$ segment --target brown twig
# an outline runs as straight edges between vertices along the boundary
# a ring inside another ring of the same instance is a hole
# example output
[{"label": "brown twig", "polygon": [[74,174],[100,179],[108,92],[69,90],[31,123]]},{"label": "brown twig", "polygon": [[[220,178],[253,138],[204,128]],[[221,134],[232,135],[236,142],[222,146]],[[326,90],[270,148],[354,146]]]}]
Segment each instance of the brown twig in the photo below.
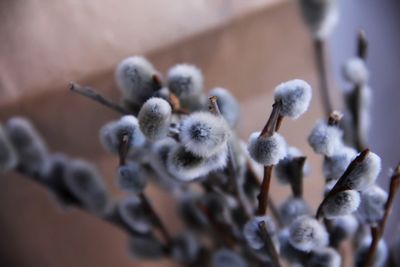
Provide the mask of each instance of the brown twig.
[{"label": "brown twig", "polygon": [[260,133],[260,136],[258,137],[267,138],[273,135],[273,134],[276,130],[278,118],[280,117],[280,112],[281,106],[279,102],[275,103],[274,103],[272,107],[272,111],[263,129]]},{"label": "brown twig", "polygon": [[303,197],[303,169],[306,159],[306,157],[296,157],[291,160],[289,168],[291,169],[291,173],[290,177],[292,178],[290,182],[291,187],[292,191],[294,197],[301,198]]},{"label": "brown twig", "polygon": [[119,105],[107,99],[99,93],[94,89],[90,87],[85,86],[81,86],[77,84],[71,82],[70,85],[70,90],[73,92],[77,93],[97,102],[109,108],[110,109],[122,114],[129,114],[129,112]]},{"label": "brown twig", "polygon": [[266,225],[264,221],[261,221],[258,225],[260,234],[265,244],[267,252],[269,253],[272,261],[272,266],[270,267],[281,267],[280,261],[279,260],[279,256],[277,252],[274,244],[267,230]]},{"label": "brown twig", "polygon": [[269,165],[271,166],[264,166],[264,174],[263,179],[262,181],[259,195],[257,196],[258,202],[258,207],[256,213],[257,215],[261,216],[266,214],[269,196],[270,183],[273,166],[274,165]]},{"label": "brown twig", "polygon": [[322,213],[322,209],[323,205],[327,202],[328,199],[343,191],[351,189],[352,188],[348,188],[348,177],[358,165],[362,163],[368,154],[370,149],[366,149],[360,153],[349,165],[345,171],[342,175],[338,180],[333,188],[328,192],[319,206],[317,210],[315,218],[319,219],[321,217]]},{"label": "brown twig", "polygon": [[327,118],[331,113],[333,111],[333,107],[331,101],[329,90],[327,74],[326,68],[325,64],[326,64],[324,44],[323,40],[316,39],[315,41],[314,39],[314,45],[315,59],[318,75],[320,91],[321,98],[321,102],[323,106],[325,114]]},{"label": "brown twig", "polygon": [[365,36],[365,32],[363,30],[359,30],[357,37],[357,52],[356,52],[358,57],[366,61],[368,49],[368,44],[367,40]]},{"label": "brown twig", "polygon": [[372,241],[366,256],[363,267],[371,267],[379,242],[383,235],[389,216],[391,212],[395,197],[400,187],[400,163],[396,168],[390,180],[388,200],[387,198],[386,204],[385,202],[384,214],[381,220],[377,226],[372,226],[371,229]]}]

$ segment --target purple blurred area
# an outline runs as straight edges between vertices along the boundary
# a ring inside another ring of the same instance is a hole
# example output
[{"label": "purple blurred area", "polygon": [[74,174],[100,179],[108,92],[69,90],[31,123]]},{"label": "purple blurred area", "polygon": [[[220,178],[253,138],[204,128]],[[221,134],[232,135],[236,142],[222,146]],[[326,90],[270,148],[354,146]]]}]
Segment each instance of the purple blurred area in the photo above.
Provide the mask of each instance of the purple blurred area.
[{"label": "purple blurred area", "polygon": [[[400,107],[399,103],[400,93],[400,0],[385,0],[381,1],[369,0],[341,0],[341,13],[340,22],[330,41],[331,48],[332,66],[337,84],[342,88],[347,85],[342,82],[340,69],[343,63],[347,59],[355,54],[355,36],[358,29],[363,29],[369,41],[369,46],[367,64],[370,71],[370,85],[373,90],[373,100],[371,130],[369,137],[369,147],[382,157],[382,170],[379,184],[387,189],[390,169],[400,162],[399,134],[400,130]],[[388,230],[386,233],[387,237],[396,236],[400,233],[398,222],[400,215],[398,196]]]}]

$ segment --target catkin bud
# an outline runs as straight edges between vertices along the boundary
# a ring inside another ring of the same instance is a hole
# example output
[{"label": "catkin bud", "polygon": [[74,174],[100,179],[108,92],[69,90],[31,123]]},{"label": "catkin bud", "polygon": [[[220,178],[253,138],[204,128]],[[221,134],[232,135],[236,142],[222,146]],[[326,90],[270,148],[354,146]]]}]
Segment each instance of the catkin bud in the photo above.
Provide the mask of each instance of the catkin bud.
[{"label": "catkin bud", "polygon": [[322,207],[322,209],[324,216],[329,219],[350,214],[354,212],[359,207],[360,203],[360,195],[357,191],[353,190],[344,190],[328,198]]},{"label": "catkin bud", "polygon": [[355,157],[357,154],[356,150],[352,148],[345,146],[344,146],[337,150],[335,154],[329,157],[324,157],[323,166],[323,174],[327,181],[334,180],[338,180],[342,175],[347,168],[348,166]]},{"label": "catkin bud", "polygon": [[208,224],[208,220],[206,216],[204,214],[197,206],[197,202],[199,202],[201,198],[198,194],[188,193],[186,193],[182,195],[178,201],[178,210],[185,223],[191,228],[194,229],[201,229],[205,228]]},{"label": "catkin bud", "polygon": [[8,171],[16,167],[18,162],[18,160],[16,152],[9,139],[5,131],[2,126],[1,124],[0,127],[0,173]]},{"label": "catkin bud", "polygon": [[236,253],[231,250],[227,249],[220,249],[213,254],[212,258],[212,262],[211,266],[214,267],[246,267],[248,266],[242,257]]},{"label": "catkin bud", "polygon": [[344,64],[343,69],[343,73],[345,78],[350,82],[357,85],[363,85],[367,83],[369,77],[369,73],[364,60],[360,58],[356,57],[357,58],[352,58],[350,59]]},{"label": "catkin bud", "polygon": [[145,176],[141,171],[141,170],[138,164],[134,163],[129,163],[129,165],[124,165],[119,167],[117,173],[117,184],[120,189],[126,192],[137,193],[139,193],[143,191],[147,183],[147,180]]},{"label": "catkin bud", "polygon": [[284,201],[279,207],[279,213],[281,217],[282,221],[285,225],[289,225],[296,219],[301,216],[306,215],[310,215],[310,209],[306,202],[301,198],[291,197]]},{"label": "catkin bud", "polygon": [[118,154],[124,136],[127,136],[129,148],[137,148],[143,146],[145,142],[145,138],[139,127],[137,119],[131,115],[125,115],[118,120],[109,122],[100,129],[100,141],[106,150],[112,153]]},{"label": "catkin bud", "polygon": [[194,234],[190,232],[184,232],[178,236],[173,240],[171,253],[173,258],[179,262],[186,263],[190,263],[195,261],[200,251],[200,246],[199,242]]},{"label": "catkin bud", "polygon": [[213,96],[217,97],[217,103],[220,111],[222,115],[230,126],[233,128],[236,126],[239,120],[240,112],[240,108],[238,103],[234,96],[227,90],[224,88],[213,88],[209,93],[209,97]]},{"label": "catkin bud", "polygon": [[275,165],[286,156],[286,146],[287,148],[286,142],[283,137],[279,133],[275,133],[271,136],[267,138],[261,137],[259,132],[255,132],[250,135],[248,142],[248,151],[251,158],[260,164],[266,166]]},{"label": "catkin bud", "polygon": [[274,97],[276,103],[281,103],[280,112],[281,116],[287,116],[295,119],[302,115],[308,109],[312,96],[312,90],[310,85],[306,82],[302,80],[296,79],[286,82],[282,83],[275,88]]},{"label": "catkin bud", "polygon": [[359,226],[359,223],[357,219],[353,214],[348,214],[350,215],[346,215],[338,217],[330,221],[332,229],[330,231],[330,236],[332,240],[331,241],[338,243],[343,240],[354,236]]},{"label": "catkin bud", "polygon": [[140,105],[153,95],[154,92],[158,89],[159,85],[154,81],[153,76],[157,74],[157,73],[152,64],[148,60],[143,57],[139,56],[133,56],[125,59],[120,62],[115,71],[115,77],[118,88],[120,89],[122,93],[124,98],[133,103]]},{"label": "catkin bud", "polygon": [[299,264],[305,261],[308,257],[308,253],[307,253],[303,251],[299,250],[293,246],[291,244],[289,240],[290,236],[289,229],[285,228],[279,233],[278,237],[279,241],[279,254],[280,256],[291,264],[290,266],[299,266],[295,264]]},{"label": "catkin bud", "polygon": [[301,216],[291,223],[289,230],[289,241],[292,246],[302,251],[308,252],[317,248],[323,247],[327,245],[329,239],[325,227],[321,224],[315,219],[310,217],[305,216]]},{"label": "catkin bud", "polygon": [[203,87],[203,77],[201,71],[196,67],[192,65],[186,64],[178,64],[170,69],[168,73],[168,87],[172,93],[173,93],[181,99],[186,99],[192,96],[196,96],[202,93]]},{"label": "catkin bud", "polygon": [[311,267],[340,267],[341,265],[342,260],[340,255],[335,249],[328,247],[324,247],[326,248],[321,248],[317,249],[312,252],[309,260],[308,261],[306,266]]},{"label": "catkin bud", "polygon": [[129,251],[133,258],[141,260],[153,260],[160,259],[164,254],[164,247],[162,243],[157,239],[153,236],[149,236],[149,235],[142,236],[138,235],[139,236],[135,236],[130,240],[128,248],[129,248]]},{"label": "catkin bud", "polygon": [[310,30],[312,34],[315,39],[324,39],[328,37],[336,25],[338,21],[338,9],[336,0],[300,0],[300,5],[303,17]]},{"label": "catkin bud", "polygon": [[358,212],[359,217],[363,222],[368,224],[375,225],[382,219],[385,210],[385,206],[388,196],[387,192],[378,186],[374,185],[361,193],[361,203]]},{"label": "catkin bud", "polygon": [[350,172],[345,181],[346,186],[349,188],[360,191],[364,191],[372,185],[374,184],[380,172],[381,168],[381,161],[380,157],[376,154],[372,152],[368,152],[364,160],[359,164]]},{"label": "catkin bud", "polygon": [[149,215],[143,207],[141,199],[135,195],[131,195],[123,199],[119,202],[117,208],[119,214],[124,222],[134,231],[138,233],[145,234],[149,233],[151,229],[151,221],[148,215]]},{"label": "catkin bud", "polygon": [[267,229],[267,232],[271,235],[273,235],[276,230],[276,227],[272,219],[268,216],[258,216],[250,219],[244,226],[243,230],[243,234],[246,240],[248,245],[253,249],[257,250],[262,248],[265,244],[260,234],[259,223],[264,221]]},{"label": "catkin bud", "polygon": [[152,97],[145,102],[141,108],[138,115],[138,119],[141,132],[145,135],[148,140],[154,141],[166,137],[168,133],[170,122],[172,110],[170,105],[168,102],[161,98]]},{"label": "catkin bud", "polygon": [[337,151],[341,149],[343,145],[342,141],[342,137],[343,133],[337,126],[331,126],[327,124],[327,123],[323,121],[318,121],[309,136],[308,141],[310,145],[316,153],[321,154],[328,157],[335,155]]},{"label": "catkin bud", "polygon": [[64,179],[65,184],[68,189],[81,203],[81,205],[90,211],[99,214],[103,214],[107,211],[108,205],[108,198],[105,186],[100,175],[94,165],[82,160],[72,160],[67,166],[67,167]]},{"label": "catkin bud", "polygon": [[281,160],[278,163],[275,167],[275,173],[278,181],[282,184],[290,184],[293,179],[293,172],[296,171],[300,171],[301,175],[303,175],[303,176],[307,173],[309,166],[305,164],[303,166],[301,170],[296,166],[293,165],[293,160],[298,157],[302,157],[304,155],[297,148],[293,147],[288,147],[286,156]]},{"label": "catkin bud", "polygon": [[[380,239],[372,261],[372,267],[384,267],[388,258],[389,251],[388,250],[387,245],[384,239]],[[361,243],[357,249],[355,253],[355,265],[356,267],[360,267],[364,266],[364,262],[366,258],[366,256],[369,250],[372,240],[370,236],[369,236],[365,238],[364,238]]]},{"label": "catkin bud", "polygon": [[196,112],[185,118],[181,123],[179,136],[182,144],[186,150],[200,157],[209,157],[215,154],[225,147],[229,136],[229,131],[225,122],[222,118],[207,112]]},{"label": "catkin bud", "polygon": [[40,173],[44,166],[47,159],[48,154],[47,149],[44,142],[39,134],[33,126],[27,119],[20,117],[14,117],[9,120],[6,125],[5,129],[10,140],[16,152],[19,161],[18,163],[23,169],[29,173]]}]

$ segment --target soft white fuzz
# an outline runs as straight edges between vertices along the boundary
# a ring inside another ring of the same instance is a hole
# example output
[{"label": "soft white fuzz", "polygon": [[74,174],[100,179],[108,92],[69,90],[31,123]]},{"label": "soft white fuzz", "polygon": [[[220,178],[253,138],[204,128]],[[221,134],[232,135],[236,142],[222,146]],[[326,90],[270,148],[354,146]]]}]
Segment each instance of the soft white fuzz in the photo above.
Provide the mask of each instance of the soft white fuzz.
[{"label": "soft white fuzz", "polygon": [[350,215],[346,215],[338,217],[333,220],[331,220],[333,229],[333,233],[338,234],[340,234],[343,239],[348,238],[350,238],[354,236],[359,226],[359,223],[357,219],[354,215],[355,214],[348,214]]},{"label": "soft white fuzz", "polygon": [[319,222],[315,219],[310,217],[302,216],[293,221],[289,229],[289,241],[292,246],[302,251],[308,252],[317,248],[323,247],[327,245],[329,240],[328,235],[324,226]]},{"label": "soft white fuzz", "polygon": [[361,195],[361,203],[358,212],[359,217],[363,222],[368,224],[375,225],[381,220],[384,214],[385,208],[384,208],[388,197],[388,193],[377,185],[372,185],[369,189],[364,191]]},{"label": "soft white fuzz", "polygon": [[279,207],[279,213],[281,217],[282,221],[285,225],[289,225],[296,219],[301,216],[306,215],[310,215],[310,209],[306,202],[301,198],[289,197],[291,198],[286,199]]},{"label": "soft white fuzz", "polygon": [[307,262],[307,266],[310,267],[340,267],[342,262],[342,260],[340,255],[335,249],[328,247],[324,247],[326,248],[319,248],[315,250],[311,253],[310,259]]},{"label": "soft white fuzz", "polygon": [[236,126],[239,120],[240,113],[240,109],[239,104],[235,98],[229,91],[224,88],[217,87],[219,88],[217,88],[212,89],[209,93],[209,97],[213,96],[217,97],[217,103],[220,111],[223,116],[229,125],[233,128]]},{"label": "soft white fuzz", "polygon": [[336,0],[300,0],[300,6],[302,11],[303,17],[306,23],[309,27],[314,38],[322,40],[327,38],[331,33],[337,24],[339,19],[338,5]]},{"label": "soft white fuzz", "polygon": [[129,148],[138,148],[144,145],[145,141],[145,138],[139,127],[138,121],[134,116],[130,115],[125,115],[118,120],[109,122],[100,129],[100,141],[104,148],[108,151],[112,153],[118,154],[121,143],[124,135],[128,137]]},{"label": "soft white fuzz", "polygon": [[48,152],[45,143],[38,132],[33,126],[30,121],[24,118],[20,117],[13,117],[6,122],[5,129],[6,133],[14,148],[18,158],[18,164],[27,172],[31,174],[35,174],[40,173],[45,165],[48,156]]},{"label": "soft white fuzz", "polygon": [[347,168],[348,166],[355,157],[357,154],[356,150],[350,147],[344,146],[337,150],[335,154],[329,157],[324,157],[323,166],[323,173],[326,180],[335,180],[339,179]]},{"label": "soft white fuzz", "polygon": [[302,80],[297,79],[282,83],[275,88],[274,98],[276,103],[281,102],[281,108],[280,112],[282,116],[287,116],[295,119],[302,115],[308,108],[311,101],[312,95],[312,90],[310,85],[306,82]]},{"label": "soft white fuzz", "polygon": [[142,103],[152,96],[154,92],[158,89],[156,85],[153,80],[153,76],[158,73],[153,66],[148,60],[143,57],[139,56],[135,56],[126,58],[120,62],[115,71],[115,77],[118,88],[120,89],[124,97],[131,102],[136,104],[140,104]]},{"label": "soft white fuzz", "polygon": [[[370,266],[377,267],[384,267],[389,255],[389,251],[386,243],[384,239],[382,237],[379,242],[373,258],[372,265]],[[363,239],[361,243],[357,249],[355,253],[355,262],[354,266],[364,266],[361,264],[365,262],[366,256],[371,244],[372,240],[370,236],[368,236]]]},{"label": "soft white fuzz", "polygon": [[172,93],[173,93],[181,99],[186,99],[192,96],[196,96],[202,93],[203,87],[203,76],[200,70],[196,67],[192,65],[186,64],[178,64],[170,69],[167,76],[168,82],[168,87]]},{"label": "soft white fuzz", "polygon": [[343,144],[342,139],[343,132],[336,126],[331,126],[327,124],[327,123],[323,121],[318,121],[308,137],[308,141],[310,145],[316,153],[321,154],[325,156],[330,157],[337,153],[338,150],[342,148]]},{"label": "soft white fuzz", "polygon": [[181,142],[186,149],[192,153],[200,157],[209,157],[215,154],[224,148],[229,137],[229,130],[223,118],[219,117],[208,112],[196,112],[183,119],[181,123],[179,136]]},{"label": "soft white fuzz", "polygon": [[90,211],[99,214],[103,214],[107,211],[108,205],[108,198],[106,188],[100,175],[94,165],[82,160],[72,160],[67,166],[65,173],[64,181],[67,187],[72,194],[80,201],[82,205]]},{"label": "soft white fuzz", "polygon": [[357,57],[349,59],[344,65],[343,68],[343,72],[345,79],[354,84],[361,85],[367,84],[369,76],[369,72],[364,60],[360,58]]},{"label": "soft white fuzz", "polygon": [[357,191],[353,190],[346,190],[340,192],[333,196],[327,199],[325,203],[322,208],[324,217],[330,219],[350,214],[354,212],[359,207],[360,203],[360,195]]},{"label": "soft white fuzz", "polygon": [[144,174],[142,173],[140,168],[138,164],[134,163],[129,163],[129,165],[124,165],[119,167],[117,171],[117,179],[116,181],[119,188],[123,191],[131,193],[139,193],[143,191],[147,183],[147,180]]},{"label": "soft white fuzz", "polygon": [[287,149],[287,145],[285,140],[279,133],[275,133],[270,137],[267,138],[261,137],[259,132],[255,132],[250,135],[248,142],[248,150],[249,154],[253,160],[262,165],[268,166],[275,165],[286,156]]},{"label": "soft white fuzz", "polygon": [[262,248],[265,244],[261,236],[260,235],[259,223],[261,222],[265,222],[265,224],[267,231],[270,235],[273,235],[276,230],[276,227],[273,221],[269,216],[265,215],[266,216],[257,216],[252,218],[244,225],[243,230],[243,234],[247,242],[248,246],[249,246],[253,249],[257,250]]},{"label": "soft white fuzz", "polygon": [[161,98],[152,97],[145,102],[142,106],[139,112],[138,117],[139,124],[141,132],[145,135],[148,140],[154,141],[165,137],[168,133],[172,111],[170,104],[165,100]]}]

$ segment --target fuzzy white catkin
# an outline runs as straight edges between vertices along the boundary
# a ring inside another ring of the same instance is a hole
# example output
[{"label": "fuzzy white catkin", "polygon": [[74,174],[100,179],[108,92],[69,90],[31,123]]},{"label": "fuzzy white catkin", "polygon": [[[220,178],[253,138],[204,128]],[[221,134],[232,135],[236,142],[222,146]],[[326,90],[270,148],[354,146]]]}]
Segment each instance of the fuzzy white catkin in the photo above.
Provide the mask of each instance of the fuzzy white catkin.
[{"label": "fuzzy white catkin", "polygon": [[308,142],[315,152],[316,153],[321,154],[325,156],[330,157],[337,153],[338,150],[342,148],[343,145],[342,140],[343,132],[336,126],[329,126],[326,122],[322,121],[318,121],[308,137]]},{"label": "fuzzy white catkin", "polygon": [[315,39],[324,39],[328,37],[331,33],[337,24],[339,19],[339,16],[337,0],[300,0],[300,5],[304,20],[309,27]]},{"label": "fuzzy white catkin", "polygon": [[[389,252],[385,241],[382,237],[379,242],[372,261],[372,267],[384,267],[389,255]],[[364,238],[361,243],[357,249],[355,253],[355,262],[354,266],[359,267],[360,267],[364,266],[364,262],[366,258],[367,253],[370,247],[372,240],[370,236]]]},{"label": "fuzzy white catkin", "polygon": [[289,241],[292,246],[302,251],[308,252],[314,249],[326,246],[329,239],[328,234],[324,226],[319,222],[315,219],[310,217],[305,216],[301,216],[291,223],[289,230]]},{"label": "fuzzy white catkin", "polygon": [[261,249],[265,245],[264,241],[260,235],[259,223],[263,221],[265,222],[265,224],[267,231],[270,235],[273,235],[276,230],[276,227],[272,219],[268,216],[257,216],[252,218],[244,225],[243,230],[243,234],[246,240],[249,247],[256,250]]},{"label": "fuzzy white catkin", "polygon": [[220,249],[213,254],[212,258],[212,262],[211,266],[214,267],[246,267],[248,266],[243,258],[238,254],[231,250],[227,249]]},{"label": "fuzzy white catkin", "polygon": [[290,266],[298,266],[297,263],[300,266],[304,266],[299,263],[303,262],[308,257],[308,253],[307,253],[296,248],[292,246],[289,240],[290,236],[289,230],[288,228],[284,228],[284,229],[280,231],[278,236],[279,242],[279,255],[284,259],[290,263]]},{"label": "fuzzy white catkin", "polygon": [[81,203],[88,210],[97,214],[103,214],[107,211],[108,205],[108,198],[105,186],[102,179],[95,166],[83,160],[73,160],[69,162],[65,171],[65,175],[64,180],[65,184],[69,190]]},{"label": "fuzzy white catkin", "polygon": [[130,163],[129,165],[124,165],[119,167],[117,171],[117,179],[116,181],[119,188],[123,191],[133,193],[139,193],[143,191],[147,183],[147,180],[144,174],[142,173],[140,168],[138,164],[134,163]]},{"label": "fuzzy white catkin", "polygon": [[355,157],[357,155],[357,151],[351,147],[343,146],[341,148],[337,150],[335,154],[329,157],[324,157],[323,166],[323,174],[327,181],[339,179],[347,168],[348,166]]},{"label": "fuzzy white catkin", "polygon": [[2,125],[0,123],[0,173],[8,171],[16,167],[18,162],[18,160],[16,152],[9,139]]},{"label": "fuzzy white catkin", "polygon": [[148,140],[154,141],[166,137],[168,133],[172,111],[170,104],[165,100],[161,98],[152,97],[145,102],[141,108],[138,115],[138,119],[141,132],[145,135]]},{"label": "fuzzy white catkin", "polygon": [[320,248],[315,250],[311,253],[311,256],[307,264],[308,267],[340,267],[342,262],[341,256],[340,255],[335,249],[328,247],[324,248]]},{"label": "fuzzy white catkin", "polygon": [[153,94],[158,88],[157,84],[153,81],[153,75],[157,74],[157,72],[153,66],[148,60],[143,57],[139,56],[135,56],[126,58],[120,62],[115,71],[115,77],[118,88],[122,91],[123,97],[133,103],[137,104],[141,104],[153,95]]},{"label": "fuzzy white catkin", "polygon": [[48,153],[47,148],[43,140],[40,135],[30,122],[30,121],[22,117],[13,117],[6,122],[5,129],[10,140],[17,154],[18,160],[18,164],[26,171],[30,173],[39,173],[42,171],[48,157]]},{"label": "fuzzy white catkin", "polygon": [[266,138],[258,136],[261,134],[259,132],[255,132],[250,135],[248,142],[248,150],[249,154],[253,160],[262,165],[268,166],[275,165],[286,156],[286,151],[287,145],[285,140],[280,134],[276,133],[269,137]]},{"label": "fuzzy white catkin", "polygon": [[306,215],[310,215],[310,209],[306,202],[301,198],[291,197],[287,199],[279,206],[278,210],[282,220],[285,225],[289,225],[296,219],[301,216]]},{"label": "fuzzy white catkin", "polygon": [[338,217],[333,220],[331,220],[333,229],[333,233],[336,235],[340,235],[343,239],[348,238],[354,236],[359,226],[359,223],[357,219],[353,214],[348,214],[350,215],[346,215]]},{"label": "fuzzy white catkin", "polygon": [[139,127],[138,121],[134,116],[130,115],[125,115],[118,120],[109,122],[103,126],[100,130],[100,141],[103,147],[108,151],[112,153],[118,154],[121,142],[124,135],[128,136],[129,148],[138,148],[144,145],[146,140],[144,136]]},{"label": "fuzzy white catkin", "polygon": [[[291,182],[292,176],[293,168],[291,168],[291,163],[294,158],[303,156],[302,152],[298,149],[294,147],[288,147],[286,156],[281,160],[277,164],[274,169],[277,179],[281,184],[288,184]],[[306,163],[303,165],[302,174],[306,175],[309,169],[309,167]]]},{"label": "fuzzy white catkin", "polygon": [[170,69],[168,72],[167,79],[168,87],[177,97],[181,99],[185,99],[201,94],[203,87],[203,76],[200,70],[195,66],[188,64],[178,64]]},{"label": "fuzzy white catkin", "polygon": [[363,85],[367,83],[368,81],[369,76],[369,72],[364,60],[360,58],[357,57],[349,59],[344,65],[343,68],[343,73],[346,80],[354,84],[359,85]]},{"label": "fuzzy white catkin", "polygon": [[373,152],[369,152],[361,164],[358,164],[353,170],[346,178],[345,183],[349,188],[360,191],[364,191],[374,184],[381,170],[381,160],[379,156]]},{"label": "fuzzy white catkin", "polygon": [[295,119],[302,115],[308,108],[311,101],[312,95],[312,90],[310,85],[306,82],[302,80],[296,79],[282,83],[275,88],[274,97],[276,103],[281,102],[281,108],[280,113],[282,116],[286,116]]},{"label": "fuzzy white catkin", "polygon": [[350,214],[357,210],[360,204],[360,195],[357,191],[353,190],[344,190],[327,199],[326,203],[322,207],[324,217],[330,219]]},{"label": "fuzzy white catkin", "polygon": [[240,109],[239,104],[235,98],[227,89],[218,87],[213,89],[209,92],[209,97],[213,96],[217,97],[217,103],[220,111],[223,116],[229,125],[233,128],[236,126],[239,120],[240,113]]},{"label": "fuzzy white catkin", "polygon": [[361,193],[361,202],[360,206],[358,210],[358,214],[361,221],[368,224],[375,225],[381,220],[384,214],[385,209],[384,208],[388,197],[388,193],[377,185],[374,185]]},{"label": "fuzzy white catkin", "polygon": [[183,119],[181,123],[179,136],[182,144],[188,151],[200,157],[209,157],[215,154],[225,147],[229,136],[229,130],[223,118],[219,117],[208,112],[196,112]]},{"label": "fuzzy white catkin", "polygon": [[142,234],[146,234],[150,232],[151,228],[151,221],[142,205],[141,199],[135,195],[131,195],[125,198],[120,201],[117,206],[118,212],[124,222],[134,231]]},{"label": "fuzzy white catkin", "polygon": [[192,153],[188,151],[181,145],[177,145],[168,153],[167,164],[167,169],[171,175],[181,181],[191,181],[195,179],[205,175],[209,173],[209,169],[206,165],[206,161],[204,158],[197,156]]}]

